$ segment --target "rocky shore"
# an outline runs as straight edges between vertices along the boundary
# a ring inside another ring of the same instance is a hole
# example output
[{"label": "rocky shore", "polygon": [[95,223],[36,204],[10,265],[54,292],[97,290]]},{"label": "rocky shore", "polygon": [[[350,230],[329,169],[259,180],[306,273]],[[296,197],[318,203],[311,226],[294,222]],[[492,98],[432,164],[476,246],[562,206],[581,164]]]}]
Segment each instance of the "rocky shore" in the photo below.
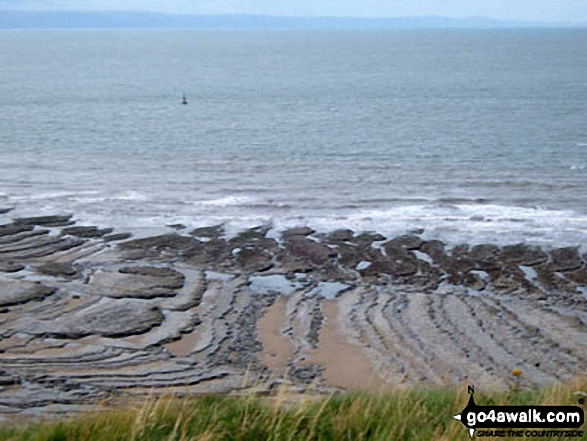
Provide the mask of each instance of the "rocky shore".
[{"label": "rocky shore", "polygon": [[321,235],[306,227],[294,228],[273,239],[270,226],[260,226],[226,239],[221,225],[188,230],[176,225],[177,233],[138,239],[111,229],[76,225],[71,215],[18,218],[0,227],[0,418],[68,412],[113,398],[158,392],[193,393],[232,393],[255,385],[267,393],[282,383],[297,392],[311,386],[319,391],[452,384],[467,381],[482,387],[505,388],[514,385],[511,369],[521,369],[523,387],[561,382],[585,373],[587,366],[587,257],[576,247],[549,250],[522,244],[508,246],[463,244],[450,249],[438,240],[424,240],[415,234],[387,239],[379,234],[340,230]]}]

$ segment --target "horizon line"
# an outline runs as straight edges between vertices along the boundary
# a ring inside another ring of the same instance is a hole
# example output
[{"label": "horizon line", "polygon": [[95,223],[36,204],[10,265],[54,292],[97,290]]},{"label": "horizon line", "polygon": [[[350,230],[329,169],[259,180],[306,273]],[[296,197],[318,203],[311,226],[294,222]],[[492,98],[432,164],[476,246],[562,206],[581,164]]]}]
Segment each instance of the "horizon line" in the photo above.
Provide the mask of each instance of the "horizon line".
[{"label": "horizon line", "polygon": [[[279,15],[267,13],[187,13],[145,10],[117,9],[98,10],[94,9],[9,9],[0,8],[0,12],[32,15],[53,14],[83,14],[106,15],[147,15],[167,17],[204,18],[239,18],[279,20],[340,21],[382,22],[396,20],[400,21],[421,20],[435,20],[459,23],[476,22],[490,28],[492,24],[502,27],[571,27],[580,28],[587,27],[587,21],[570,22],[566,21],[549,21],[522,19],[511,19],[487,17],[482,15],[474,16],[456,17],[436,14],[426,15],[408,15],[376,17],[372,16],[342,15]],[[0,15],[0,28],[4,25]]]}]

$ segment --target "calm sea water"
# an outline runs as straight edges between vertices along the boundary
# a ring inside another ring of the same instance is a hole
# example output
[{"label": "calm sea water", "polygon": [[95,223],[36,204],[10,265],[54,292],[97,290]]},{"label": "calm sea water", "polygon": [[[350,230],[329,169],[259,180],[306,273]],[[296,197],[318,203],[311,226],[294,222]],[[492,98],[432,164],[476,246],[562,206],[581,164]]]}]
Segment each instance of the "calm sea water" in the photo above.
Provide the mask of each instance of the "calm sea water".
[{"label": "calm sea water", "polygon": [[[16,206],[13,216],[73,211],[80,221],[146,232],[174,223],[196,226],[224,222],[230,231],[271,221],[277,228],[306,224],[323,231],[341,227],[395,234],[423,227],[427,236],[454,242],[528,242],[552,244],[587,244],[587,30],[533,30],[269,31],[185,31],[0,31],[0,206]],[[181,93],[187,94],[189,105],[180,105]]]}]

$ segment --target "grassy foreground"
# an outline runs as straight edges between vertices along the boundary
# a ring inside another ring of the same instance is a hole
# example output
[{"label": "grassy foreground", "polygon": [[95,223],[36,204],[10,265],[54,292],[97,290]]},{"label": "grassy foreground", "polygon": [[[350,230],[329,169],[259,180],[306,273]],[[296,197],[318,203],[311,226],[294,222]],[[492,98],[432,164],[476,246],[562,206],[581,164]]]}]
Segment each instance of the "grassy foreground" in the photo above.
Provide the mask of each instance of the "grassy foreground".
[{"label": "grassy foreground", "polygon": [[[275,398],[210,396],[184,399],[170,398],[151,399],[134,406],[90,412],[59,421],[34,423],[26,425],[0,425],[0,440],[67,441],[83,441],[198,440],[370,440],[430,440],[441,441],[470,439],[464,427],[452,419],[452,415],[461,412],[467,401],[466,387],[455,389],[400,390],[378,394],[352,394],[318,398],[301,395],[292,400],[292,396],[280,392]],[[488,394],[478,391],[476,395],[477,404],[578,404],[573,392],[587,389],[587,379],[566,385],[540,390]]]}]

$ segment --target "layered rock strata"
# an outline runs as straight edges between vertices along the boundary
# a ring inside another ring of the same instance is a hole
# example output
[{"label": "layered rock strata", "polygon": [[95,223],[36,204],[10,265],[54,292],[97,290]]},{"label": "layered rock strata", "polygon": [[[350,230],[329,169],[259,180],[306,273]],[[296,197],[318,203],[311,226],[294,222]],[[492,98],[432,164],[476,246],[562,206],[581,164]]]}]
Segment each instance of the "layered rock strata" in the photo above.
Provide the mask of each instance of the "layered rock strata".
[{"label": "layered rock strata", "polygon": [[51,412],[66,412],[116,397],[152,393],[227,393],[256,385],[269,391],[281,383],[300,391],[311,385],[317,390],[351,389],[453,384],[466,381],[482,387],[508,388],[516,382],[509,371],[521,368],[523,386],[545,385],[571,379],[587,369],[587,257],[576,248],[543,249],[522,244],[501,247],[493,244],[447,248],[442,242],[409,235],[388,239],[378,234],[340,230],[322,235],[305,226],[281,233],[279,240],[269,237],[270,226],[255,227],[231,238],[224,237],[222,226],[201,227],[196,230],[138,239],[104,228],[76,225],[71,215],[15,219],[0,228],[0,413],[4,418]]}]

